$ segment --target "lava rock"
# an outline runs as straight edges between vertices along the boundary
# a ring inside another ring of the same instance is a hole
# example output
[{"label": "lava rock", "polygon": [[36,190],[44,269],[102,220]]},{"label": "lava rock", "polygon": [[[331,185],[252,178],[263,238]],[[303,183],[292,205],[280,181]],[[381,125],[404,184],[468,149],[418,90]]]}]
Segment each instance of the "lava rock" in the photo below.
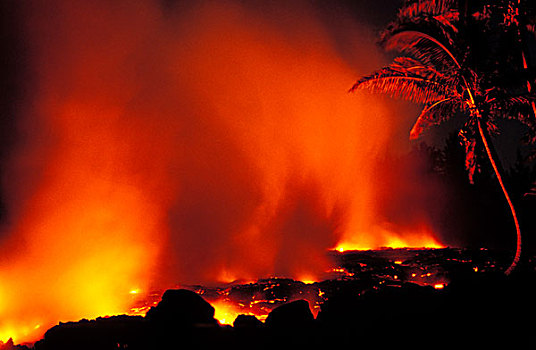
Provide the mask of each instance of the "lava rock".
[{"label": "lava rock", "polygon": [[132,316],[120,315],[103,318],[98,318],[94,320],[83,319],[77,322],[73,322],[61,323],[53,327],[46,332],[43,339],[34,344],[34,350],[69,350],[73,349],[82,350],[109,350],[126,347],[137,349],[133,345],[138,345],[142,348],[147,345],[145,327],[145,320],[140,316]]},{"label": "lava rock", "polygon": [[254,316],[252,315],[246,315],[240,314],[242,315],[238,315],[233,324],[234,329],[235,328],[240,328],[244,329],[249,328],[259,328],[264,326],[264,324]]},{"label": "lava rock", "polygon": [[146,317],[147,321],[160,324],[186,326],[209,325],[216,325],[218,324],[214,317],[215,310],[211,305],[195,292],[183,289],[176,290],[168,290],[163,294],[162,299],[156,307],[152,307],[147,313]]},{"label": "lava rock", "polygon": [[298,300],[279,306],[271,311],[266,320],[266,326],[275,329],[287,329],[306,328],[311,326],[314,321],[314,317],[309,307],[309,303],[305,300]]}]

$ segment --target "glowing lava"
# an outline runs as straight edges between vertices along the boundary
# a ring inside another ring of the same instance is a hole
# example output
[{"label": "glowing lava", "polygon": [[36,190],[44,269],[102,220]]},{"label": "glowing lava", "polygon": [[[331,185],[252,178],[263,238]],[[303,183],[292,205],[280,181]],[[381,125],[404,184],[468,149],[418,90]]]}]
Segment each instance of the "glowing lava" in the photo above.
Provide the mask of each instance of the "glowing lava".
[{"label": "glowing lava", "polygon": [[267,317],[267,313],[265,314],[256,314],[251,311],[247,307],[243,305],[239,305],[223,299],[218,300],[210,301],[210,304],[214,307],[215,311],[214,319],[217,319],[220,324],[225,325],[232,325],[235,319],[241,314],[246,315],[253,315],[259,319],[263,320]]},{"label": "glowing lava", "polygon": [[372,234],[363,234],[352,236],[350,235],[335,246],[334,249],[340,252],[355,250],[366,250],[386,248],[391,248],[395,249],[400,248],[431,248],[435,249],[440,248],[444,248],[444,245],[439,242],[433,233],[429,230],[425,229],[406,232],[402,234],[383,229],[378,229]]},{"label": "glowing lava", "polygon": [[[2,173],[8,218],[2,227],[0,254],[0,341],[13,337],[16,343],[35,340],[57,322],[125,313],[142,291],[164,289],[177,283],[230,282],[236,280],[255,280],[264,276],[282,276],[313,281],[330,265],[325,251],[336,245],[338,249],[413,246],[438,247],[431,232],[376,228],[382,208],[377,199],[378,192],[387,191],[377,178],[378,158],[391,149],[393,136],[403,123],[401,106],[382,98],[346,94],[355,77],[381,64],[370,30],[359,26],[350,16],[339,23],[346,40],[359,41],[341,56],[343,45],[308,6],[283,1],[283,8],[264,11],[241,1],[203,1],[165,6],[162,1],[117,2],[113,1],[40,0],[20,4],[28,57],[28,83],[17,114],[17,140]],[[222,305],[221,319],[228,323],[234,311]],[[385,171],[381,179],[400,178],[398,173]],[[404,215],[419,223],[421,212]]]}]

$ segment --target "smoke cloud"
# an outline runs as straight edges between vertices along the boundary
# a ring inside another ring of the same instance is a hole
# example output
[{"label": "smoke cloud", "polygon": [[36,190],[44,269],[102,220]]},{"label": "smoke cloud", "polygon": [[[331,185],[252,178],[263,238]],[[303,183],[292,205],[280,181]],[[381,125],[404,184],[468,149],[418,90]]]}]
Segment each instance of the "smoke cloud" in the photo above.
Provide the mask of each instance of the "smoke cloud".
[{"label": "smoke cloud", "polygon": [[[179,283],[212,283],[277,275],[297,278],[314,277],[328,266],[325,251],[344,241],[371,247],[389,245],[396,227],[382,225],[376,196],[383,183],[378,177],[378,159],[397,143],[390,140],[407,121],[399,121],[403,106],[372,95],[346,93],[356,78],[383,64],[374,44],[375,33],[341,12],[337,23],[323,19],[317,8],[305,2],[274,5],[268,2],[210,1],[183,2],[128,1],[57,1],[32,1],[23,6],[29,77],[23,107],[18,109],[17,142],[12,150],[3,179],[9,216],[4,225],[0,273],[0,339],[26,340],[40,333],[40,327],[60,321],[125,312],[130,304],[129,291],[167,287]],[[387,170],[381,175],[386,179],[396,176]],[[397,240],[404,241],[404,232],[397,232]]]}]

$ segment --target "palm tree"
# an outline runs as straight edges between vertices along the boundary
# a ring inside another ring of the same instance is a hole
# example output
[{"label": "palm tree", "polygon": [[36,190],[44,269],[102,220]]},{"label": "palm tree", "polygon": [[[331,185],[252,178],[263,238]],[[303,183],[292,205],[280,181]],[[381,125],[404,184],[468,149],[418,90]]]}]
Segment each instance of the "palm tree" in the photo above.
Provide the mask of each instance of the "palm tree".
[{"label": "palm tree", "polygon": [[[382,93],[425,105],[410,132],[410,140],[419,137],[425,129],[457,115],[465,117],[465,125],[458,131],[466,151],[465,165],[471,184],[478,166],[476,147],[483,147],[509,207],[516,231],[517,242],[515,257],[505,273],[510,274],[519,262],[521,254],[521,233],[515,209],[502,177],[503,171],[490,138],[498,131],[496,122],[499,118],[516,119],[526,124],[531,130],[535,130],[536,122],[529,116],[534,99],[530,91],[516,89],[511,77],[510,55],[496,49],[504,32],[498,31],[488,46],[481,42],[483,37],[490,37],[489,23],[482,20],[482,13],[470,7],[470,2],[450,0],[419,0],[406,2],[399,11],[396,18],[381,35],[380,43],[388,50],[396,50],[401,54],[388,66],[358,80],[350,90],[367,89],[373,92]],[[508,72],[501,72],[507,67]]]}]

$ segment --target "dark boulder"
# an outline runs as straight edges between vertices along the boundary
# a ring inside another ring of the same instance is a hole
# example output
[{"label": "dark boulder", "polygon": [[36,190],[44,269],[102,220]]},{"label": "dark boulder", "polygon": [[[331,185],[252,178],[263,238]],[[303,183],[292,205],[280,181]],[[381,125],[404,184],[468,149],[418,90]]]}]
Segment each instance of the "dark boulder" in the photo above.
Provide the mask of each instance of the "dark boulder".
[{"label": "dark boulder", "polygon": [[287,329],[306,328],[311,326],[314,321],[314,317],[310,309],[309,304],[306,300],[298,300],[279,306],[271,311],[266,320],[266,326],[275,329]]},{"label": "dark boulder", "polygon": [[146,320],[152,323],[159,324],[164,324],[168,326],[176,325],[181,326],[214,325],[218,324],[214,317],[215,310],[211,305],[195,292],[183,289],[176,290],[168,290],[163,294],[162,299],[156,307],[152,307],[147,313]]},{"label": "dark boulder", "polygon": [[91,320],[83,319],[77,322],[73,322],[61,323],[53,327],[46,332],[43,339],[35,343],[34,350],[69,350],[73,349],[82,350],[109,350],[128,347],[130,349],[144,348],[146,344],[145,320],[140,316],[132,316],[121,315]]},{"label": "dark boulder", "polygon": [[259,328],[264,326],[264,324],[254,316],[252,315],[246,315],[240,314],[235,320],[232,327],[237,328],[245,329],[254,328]]}]

